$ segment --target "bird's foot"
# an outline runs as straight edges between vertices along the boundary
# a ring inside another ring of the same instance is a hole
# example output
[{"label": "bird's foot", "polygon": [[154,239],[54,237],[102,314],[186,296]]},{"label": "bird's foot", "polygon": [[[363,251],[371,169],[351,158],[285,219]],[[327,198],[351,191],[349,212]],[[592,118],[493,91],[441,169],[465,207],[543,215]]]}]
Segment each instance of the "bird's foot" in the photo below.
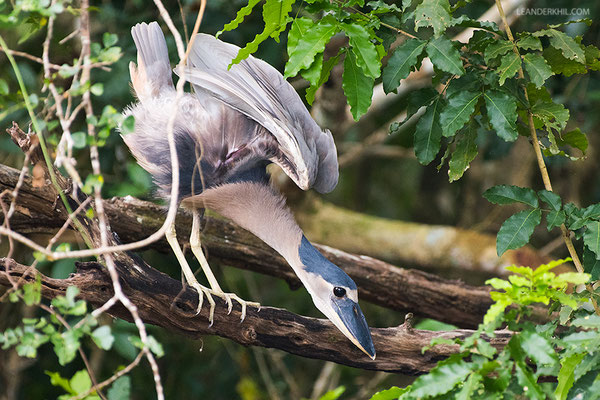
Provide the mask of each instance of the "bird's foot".
[{"label": "bird's foot", "polygon": [[228,307],[228,316],[231,312],[233,307],[233,300],[237,301],[241,306],[241,322],[245,320],[246,314],[246,310],[247,306],[254,307],[260,309],[260,304],[256,302],[252,302],[246,301],[241,298],[237,295],[233,293],[227,293],[219,291],[212,291],[212,294],[221,298],[227,303]]},{"label": "bird's foot", "polygon": [[204,297],[205,295],[210,305],[209,316],[209,326],[212,326],[214,321],[214,313],[216,304],[213,298],[213,296],[219,297],[227,303],[228,309],[228,316],[231,312],[233,307],[233,300],[237,301],[241,306],[241,322],[245,319],[247,306],[254,307],[260,309],[260,303],[245,301],[237,295],[233,293],[226,293],[221,291],[217,291],[203,286],[197,282],[194,282],[189,285],[196,290],[199,296],[199,303],[196,311],[196,315],[200,314],[203,305]]},{"label": "bird's foot", "polygon": [[210,305],[209,316],[209,326],[212,326],[214,319],[214,312],[216,303],[212,297],[213,294],[215,294],[212,290],[206,287],[201,285],[197,282],[192,282],[188,284],[195,289],[199,295],[198,306],[196,312],[196,316],[200,313],[203,305],[204,297],[205,295]]}]

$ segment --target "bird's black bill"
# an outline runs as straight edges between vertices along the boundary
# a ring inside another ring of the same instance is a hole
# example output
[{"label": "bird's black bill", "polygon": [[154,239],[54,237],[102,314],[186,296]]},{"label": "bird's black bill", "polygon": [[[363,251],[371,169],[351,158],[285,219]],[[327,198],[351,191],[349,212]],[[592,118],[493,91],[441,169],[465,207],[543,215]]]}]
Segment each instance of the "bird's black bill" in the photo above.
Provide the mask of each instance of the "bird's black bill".
[{"label": "bird's black bill", "polygon": [[332,300],[336,306],[335,308],[341,320],[352,336],[356,341],[361,349],[374,360],[376,354],[369,327],[359,305],[348,297],[343,298],[337,298]]}]

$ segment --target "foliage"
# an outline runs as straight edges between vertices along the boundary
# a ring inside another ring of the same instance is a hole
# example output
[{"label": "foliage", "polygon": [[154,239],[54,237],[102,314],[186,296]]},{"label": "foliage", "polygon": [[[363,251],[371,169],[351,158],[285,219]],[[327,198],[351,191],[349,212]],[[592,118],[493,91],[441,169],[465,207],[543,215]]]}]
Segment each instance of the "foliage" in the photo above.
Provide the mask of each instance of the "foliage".
[{"label": "foliage", "polygon": [[[589,274],[573,273],[555,274],[550,270],[570,260],[552,261],[535,269],[513,266],[508,269],[515,274],[507,280],[496,278],[487,281],[496,291],[492,292],[493,303],[478,330],[464,340],[434,340],[430,345],[447,344],[456,344],[461,347],[458,353],[441,362],[427,374],[418,378],[409,386],[402,389],[395,387],[375,394],[370,400],[422,399],[453,398],[461,399],[480,398],[492,399],[509,398],[520,398],[543,399],[547,398],[572,399],[582,394],[595,398],[600,377],[600,317],[579,306],[590,301],[579,294],[565,294],[568,285],[577,285],[587,282],[590,278]],[[560,310],[560,320],[551,320],[543,324],[536,324],[530,321],[535,303],[550,304],[550,312]],[[495,328],[506,326],[512,335],[506,347],[498,349],[488,342],[495,337]]]},{"label": "foliage", "polygon": [[[369,111],[374,86],[381,84],[386,93],[397,91],[411,72],[418,70],[427,56],[433,64],[433,86],[412,91],[407,99],[405,119],[390,126],[391,134],[416,124],[412,143],[419,163],[447,165],[450,182],[459,180],[477,156],[484,157],[483,143],[490,140],[499,147],[512,144],[521,136],[530,136],[529,113],[546,159],[557,163],[586,157],[588,138],[580,129],[567,126],[575,120],[565,101],[550,90],[548,84],[570,76],[600,70],[600,49],[586,44],[562,23],[517,33],[514,42],[493,23],[472,20],[476,1],[404,0],[389,4],[381,0],[310,0],[303,2],[291,0],[250,0],[221,31],[242,31],[238,38],[247,36],[244,25],[252,25],[251,13],[261,5],[261,30],[240,52],[234,63],[249,55],[270,37],[278,41],[288,28],[286,77],[300,76],[309,82],[305,99],[312,105],[318,89],[328,81],[337,64],[343,64],[343,88],[353,117],[357,120]],[[477,333],[461,343],[461,353],[440,363],[436,369],[407,388],[394,387],[376,394],[373,399],[432,396],[465,398],[510,396],[574,398],[582,393],[593,398],[598,391],[597,318],[579,307],[584,296],[563,293],[567,282],[582,283],[585,275],[553,275],[550,264],[534,271],[515,266],[510,280],[491,280],[495,303]],[[123,121],[119,111],[129,101],[126,54],[134,54],[127,30],[136,21],[156,19],[156,14],[138,0],[139,15],[126,19],[126,13],[101,14],[111,1],[94,8],[107,23],[92,39],[89,62],[113,68],[109,75],[95,69],[90,81],[80,85],[83,59],[75,46],[62,45],[58,66],[46,79],[25,63],[19,63],[25,84],[19,85],[5,64],[0,82],[0,121],[8,117],[38,123],[50,147],[57,147],[65,135],[53,112],[55,105],[46,85],[55,83],[60,96],[76,104],[89,92],[95,101],[95,115],[76,118],[71,130],[72,148],[86,193],[102,187],[105,195],[145,195],[151,186],[149,176],[135,163],[125,157],[114,129],[120,123],[124,134],[133,128],[133,119]],[[0,337],[2,348],[12,347],[25,358],[54,353],[63,371],[46,373],[51,383],[69,396],[84,394],[91,386],[89,372],[82,368],[76,353],[87,346],[127,354],[131,360],[142,345],[139,338],[115,329],[118,324],[98,326],[84,302],[76,299],[76,289],[71,289],[52,303],[54,315],[24,319],[20,325],[4,331]],[[564,200],[555,192],[503,185],[490,188],[484,196],[495,204],[520,207],[499,229],[497,254],[526,245],[544,216],[548,232],[563,227],[574,234],[576,248],[582,251],[584,268],[594,281],[600,277],[600,205],[581,207]],[[28,0],[0,3],[0,28],[8,30],[19,46],[30,46],[31,52],[40,55],[42,46],[39,33],[44,32],[51,16],[59,16],[70,31],[61,32],[61,39],[68,35],[81,11],[69,1]],[[552,310],[560,310],[560,322],[534,326],[526,320],[532,303],[548,303]],[[39,280],[9,293],[8,300],[42,307]],[[485,340],[502,321],[517,332],[505,350],[491,348]],[[131,379],[124,375],[108,388],[109,399],[130,398]],[[99,146],[103,164],[102,175],[92,174],[87,166],[90,145]],[[241,371],[249,366],[245,357],[228,349],[219,358],[237,362]],[[466,45],[453,40],[454,34],[467,27],[477,28]],[[344,35],[348,41],[330,54],[325,49],[333,37]],[[151,336],[148,345],[157,356],[169,351]],[[262,393],[251,378],[240,378],[240,387],[245,381],[256,398]],[[324,398],[340,398],[343,387],[327,393]],[[53,265],[69,273],[73,266],[58,262]],[[180,372],[189,381],[198,381],[188,370]],[[215,12],[212,19],[222,23],[221,13]],[[230,8],[239,2],[221,2]],[[110,373],[121,368],[109,364]],[[59,323],[58,315],[72,327]],[[88,131],[89,125],[96,130],[95,136]],[[126,352],[118,344],[128,344]],[[215,363],[205,363],[210,371]]]},{"label": "foliage", "polygon": [[[30,358],[38,358],[38,348],[47,343],[51,343],[58,362],[62,366],[66,366],[75,360],[77,353],[82,351],[82,344],[88,338],[99,348],[103,350],[111,350],[115,339],[109,325],[98,326],[98,320],[87,312],[87,305],[85,301],[75,299],[80,290],[74,286],[69,286],[64,296],[58,296],[52,300],[52,305],[50,317],[23,318],[23,325],[8,329],[0,334],[0,343],[3,350],[14,347],[19,356]],[[79,370],[70,378],[62,377],[59,372],[45,371],[52,385],[62,388],[68,393],[58,399],[66,399],[76,395],[82,395],[88,392],[92,386],[92,381],[87,370]],[[11,292],[9,297],[11,302],[18,302],[21,298],[28,306],[39,305],[41,301],[41,282],[39,278],[34,282],[25,284],[21,287]],[[130,379],[121,379],[116,380],[109,389],[109,394],[111,390],[116,395],[108,397],[114,399],[124,399],[129,398]],[[162,351],[159,343],[152,338],[151,350],[160,356]],[[84,399],[93,400],[101,398],[93,392]],[[133,342],[139,342],[139,338],[133,336],[129,339]]]}]

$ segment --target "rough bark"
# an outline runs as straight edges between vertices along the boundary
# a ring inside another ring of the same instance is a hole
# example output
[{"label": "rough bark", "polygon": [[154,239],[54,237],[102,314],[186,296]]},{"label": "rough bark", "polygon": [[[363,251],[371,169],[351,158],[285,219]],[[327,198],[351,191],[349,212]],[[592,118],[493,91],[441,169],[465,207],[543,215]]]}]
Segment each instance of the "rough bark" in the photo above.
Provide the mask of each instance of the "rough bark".
[{"label": "rough bark", "polygon": [[[137,307],[144,322],[163,327],[169,331],[196,338],[206,335],[217,335],[247,346],[258,346],[281,349],[287,352],[305,357],[327,360],[357,368],[411,374],[420,374],[428,371],[439,361],[456,352],[458,345],[438,345],[422,354],[421,349],[429,344],[433,338],[466,338],[473,331],[459,330],[439,332],[412,329],[409,319],[401,326],[390,328],[370,328],[377,353],[376,360],[372,360],[357,349],[327,320],[300,316],[285,310],[271,307],[249,308],[246,319],[240,324],[240,308],[236,305],[230,315],[222,311],[224,306],[218,298],[220,311],[216,312],[213,326],[208,325],[208,307],[203,307],[201,313],[196,316],[197,295],[192,289],[184,290],[179,282],[137,260],[134,266],[117,263],[124,292]],[[78,271],[67,279],[53,279],[41,274],[43,296],[50,299],[65,294],[66,288],[73,285],[80,289],[80,297],[93,306],[100,306],[112,297],[112,285],[105,268],[98,262],[77,263]],[[7,267],[13,280],[34,281],[37,271],[6,258],[0,258],[0,285],[11,286],[5,272]],[[510,332],[500,330],[490,343],[498,348],[504,347],[510,338]],[[132,320],[125,307],[118,305],[108,310],[111,315],[127,320]],[[140,273],[132,272],[139,268]]]}]

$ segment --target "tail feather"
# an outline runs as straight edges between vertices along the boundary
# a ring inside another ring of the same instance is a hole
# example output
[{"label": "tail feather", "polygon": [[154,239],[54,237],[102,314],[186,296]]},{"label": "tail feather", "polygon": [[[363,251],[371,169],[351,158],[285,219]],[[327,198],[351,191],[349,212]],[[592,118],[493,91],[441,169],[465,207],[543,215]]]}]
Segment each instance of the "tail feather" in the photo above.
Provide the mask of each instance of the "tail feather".
[{"label": "tail feather", "polygon": [[143,23],[135,25],[131,31],[138,53],[137,61],[138,61],[137,69],[134,63],[130,63],[130,73],[133,86],[137,96],[142,102],[147,98],[160,96],[161,92],[165,90],[169,91],[173,89],[172,73],[169,60],[167,47],[165,38],[161,29],[157,22],[153,22],[149,24]]}]

